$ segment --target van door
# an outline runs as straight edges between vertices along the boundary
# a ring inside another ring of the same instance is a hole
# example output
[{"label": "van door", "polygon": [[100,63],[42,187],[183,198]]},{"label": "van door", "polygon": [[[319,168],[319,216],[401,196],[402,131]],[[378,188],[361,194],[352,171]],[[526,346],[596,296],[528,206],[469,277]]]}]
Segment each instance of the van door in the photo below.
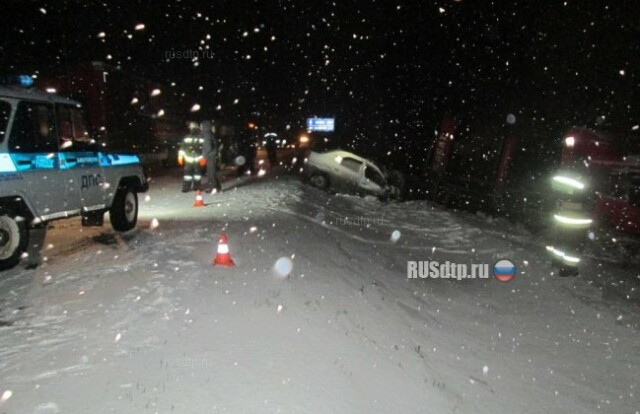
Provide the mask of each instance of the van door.
[{"label": "van door", "polygon": [[8,147],[12,160],[23,179],[22,191],[28,204],[34,209],[34,213],[45,220],[66,216],[74,207],[67,202],[65,172],[61,170],[58,157],[57,135],[53,105],[47,102],[25,101],[20,101],[17,106],[10,132]]},{"label": "van door", "polygon": [[79,108],[72,105],[58,105],[57,109],[60,134],[60,164],[62,169],[68,173],[70,184],[68,188],[71,198],[78,200],[80,208],[85,212],[105,209],[105,177],[100,162],[97,145],[93,143],[88,134],[82,113]]}]

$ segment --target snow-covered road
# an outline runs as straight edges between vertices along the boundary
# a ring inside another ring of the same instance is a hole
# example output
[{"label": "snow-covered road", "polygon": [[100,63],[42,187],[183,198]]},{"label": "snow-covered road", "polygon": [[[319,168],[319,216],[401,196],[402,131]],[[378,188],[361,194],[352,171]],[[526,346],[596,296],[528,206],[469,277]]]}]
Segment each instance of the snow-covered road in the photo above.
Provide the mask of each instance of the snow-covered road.
[{"label": "snow-covered road", "polygon": [[[181,194],[175,177],[156,177],[147,196],[141,195],[140,229],[122,238],[105,229],[81,229],[78,220],[56,223],[48,235],[47,262],[35,270],[16,269],[0,274],[0,413],[254,413],[271,412],[294,413],[554,413],[569,412],[636,413],[640,410],[638,308],[637,290],[626,285],[639,271],[592,262],[581,278],[562,279],[554,276],[539,242],[506,222],[443,210],[427,202],[383,203],[373,199],[327,194],[305,186],[295,178],[270,176],[226,184],[224,193],[205,196],[205,208],[193,208],[193,194]],[[460,280],[407,279],[407,260],[428,260],[492,264],[505,257],[518,266],[518,276],[507,284],[491,279]],[[231,254],[237,265],[231,268],[212,267],[211,263],[221,231],[228,233]],[[279,258],[290,258],[294,269],[286,278],[273,269]],[[389,238],[396,229],[402,234],[395,244]]]}]

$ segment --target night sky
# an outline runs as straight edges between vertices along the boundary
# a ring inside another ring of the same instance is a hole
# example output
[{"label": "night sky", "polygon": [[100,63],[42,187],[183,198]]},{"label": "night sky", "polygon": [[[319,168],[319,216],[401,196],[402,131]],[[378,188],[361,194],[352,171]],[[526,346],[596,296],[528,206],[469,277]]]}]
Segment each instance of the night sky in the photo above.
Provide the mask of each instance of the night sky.
[{"label": "night sky", "polygon": [[[71,63],[101,60],[167,84],[175,82],[173,93],[181,95],[186,107],[199,102],[202,115],[237,122],[252,117],[273,130],[299,129],[307,116],[336,116],[338,132],[350,146],[374,153],[422,150],[431,139],[442,115],[450,114],[501,127],[510,113],[534,135],[558,134],[572,124],[592,125],[598,115],[622,130],[637,124],[640,59],[640,2],[634,1],[391,1],[174,1],[163,4],[157,1],[129,2],[4,1],[1,9],[0,71],[7,73],[60,73]],[[201,54],[197,62],[172,55],[185,51]]]}]

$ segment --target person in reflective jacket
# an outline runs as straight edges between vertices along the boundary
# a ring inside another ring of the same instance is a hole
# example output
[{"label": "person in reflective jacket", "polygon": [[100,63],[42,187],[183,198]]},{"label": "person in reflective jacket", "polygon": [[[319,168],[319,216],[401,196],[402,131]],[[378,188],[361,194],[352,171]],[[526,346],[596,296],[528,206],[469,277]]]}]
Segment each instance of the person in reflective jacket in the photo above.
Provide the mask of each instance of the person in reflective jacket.
[{"label": "person in reflective jacket", "polygon": [[182,140],[178,154],[178,164],[184,168],[183,179],[182,192],[187,192],[191,190],[201,190],[201,182],[206,166],[206,160],[202,153],[202,149],[204,141],[200,130],[197,125],[193,124],[190,127],[190,133]]},{"label": "person in reflective jacket", "polygon": [[585,243],[587,239],[588,231],[593,221],[590,215],[590,190],[586,179],[588,170],[585,169],[583,164],[577,164],[572,168],[557,171],[552,178],[552,188],[557,198],[556,207],[552,215],[554,224],[553,233],[553,243],[546,247],[552,257],[552,264],[558,267],[560,277],[578,276],[578,266],[581,261]]}]

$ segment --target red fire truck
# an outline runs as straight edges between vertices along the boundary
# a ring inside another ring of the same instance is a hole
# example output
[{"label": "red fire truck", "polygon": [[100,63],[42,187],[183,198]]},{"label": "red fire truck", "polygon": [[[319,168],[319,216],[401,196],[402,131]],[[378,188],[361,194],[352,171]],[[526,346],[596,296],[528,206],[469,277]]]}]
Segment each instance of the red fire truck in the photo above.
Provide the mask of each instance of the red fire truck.
[{"label": "red fire truck", "polygon": [[499,119],[488,119],[480,117],[470,119],[446,117],[442,122],[433,142],[427,168],[428,191],[430,198],[445,204],[475,211],[482,210],[510,217],[520,221],[540,222],[553,201],[548,196],[548,176],[558,163],[560,146],[555,147],[539,144],[546,136],[536,137],[519,125],[508,124]]},{"label": "red fire truck", "polygon": [[640,237],[640,131],[638,127],[623,133],[605,130],[574,127],[564,134],[541,133],[538,137],[532,132],[536,128],[518,127],[499,122],[494,123],[500,126],[493,129],[487,126],[486,120],[478,120],[475,124],[448,117],[443,120],[432,145],[426,175],[430,184],[429,191],[432,198],[444,204],[472,210],[483,210],[506,216],[539,227],[546,227],[553,202],[552,194],[549,190],[549,178],[555,169],[581,159],[588,163],[592,172],[591,183],[596,195],[593,210],[596,221],[603,227],[634,237]]},{"label": "red fire truck", "polygon": [[637,128],[626,132],[617,132],[574,127],[563,136],[562,164],[568,164],[578,160],[584,160],[589,164],[592,175],[592,184],[597,196],[594,207],[595,218],[602,224],[608,226],[628,235],[640,236],[640,134]]}]

